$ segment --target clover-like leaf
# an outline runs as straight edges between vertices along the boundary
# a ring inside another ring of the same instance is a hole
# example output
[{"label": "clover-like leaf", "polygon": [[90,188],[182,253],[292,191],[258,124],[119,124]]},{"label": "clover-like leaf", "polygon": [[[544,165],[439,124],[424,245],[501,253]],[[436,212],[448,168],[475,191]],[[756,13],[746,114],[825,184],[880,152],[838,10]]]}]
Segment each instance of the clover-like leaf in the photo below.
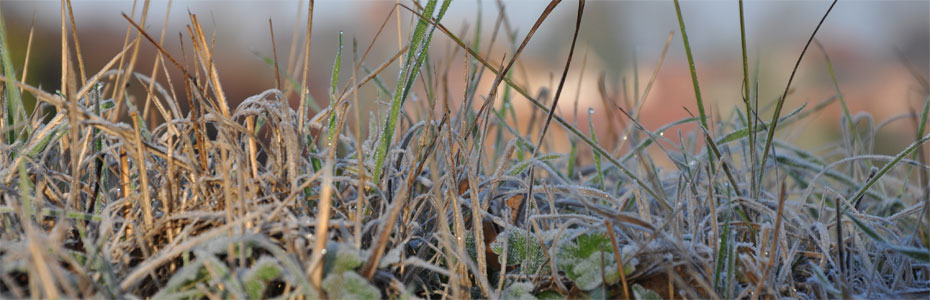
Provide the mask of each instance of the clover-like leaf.
[{"label": "clover-like leaf", "polygon": [[[519,228],[505,230],[498,235],[494,242],[490,244],[491,251],[498,255],[502,265],[510,266],[519,265],[523,274],[535,274],[541,267],[545,269],[546,257],[544,251],[535,235]],[[504,246],[505,240],[507,243],[507,259],[506,264],[503,260]]]}]

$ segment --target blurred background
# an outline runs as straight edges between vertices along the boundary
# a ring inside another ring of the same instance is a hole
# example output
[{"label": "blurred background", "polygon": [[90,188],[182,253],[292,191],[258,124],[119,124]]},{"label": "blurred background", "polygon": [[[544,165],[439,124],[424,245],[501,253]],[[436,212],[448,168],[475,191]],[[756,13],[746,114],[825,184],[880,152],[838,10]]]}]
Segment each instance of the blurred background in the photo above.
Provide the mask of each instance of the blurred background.
[{"label": "blurred background", "polygon": [[[641,112],[641,120],[649,130],[688,116],[686,108],[697,115],[694,93],[674,6],[671,1],[588,1],[575,56],[558,112],[568,120],[576,120],[580,128],[587,129],[588,108],[592,109],[599,136],[616,138],[617,122],[610,121],[608,114],[619,114],[616,109],[603,107],[597,84],[602,73],[608,90],[623,102],[623,96],[642,92],[655,69],[670,32],[674,32],[670,48]],[[916,76],[930,78],[930,1],[839,1],[817,36],[832,61],[840,88],[853,114],[869,113],[877,124],[921,107],[928,97]],[[191,56],[188,13],[196,14],[208,35],[215,33],[215,61],[231,107],[249,96],[274,86],[274,70],[264,59],[273,56],[268,21],[273,19],[278,58],[283,65],[289,59],[295,37],[303,39],[308,9],[307,1],[185,1],[151,1],[145,29],[155,37],[165,28],[165,48],[176,57]],[[364,64],[371,69],[383,63],[398,50],[398,21],[402,27],[401,40],[406,43],[413,20],[410,12],[391,13],[396,1],[315,1],[313,17],[310,69],[311,94],[322,107],[329,103],[328,88],[339,32],[345,33],[343,66],[352,66],[352,40],[358,40],[359,53],[364,51],[387,18],[387,23]],[[681,3],[706,108],[715,118],[733,118],[732,109],[741,107],[742,68],[738,6],[736,1],[685,1]],[[831,1],[745,1],[745,14],[751,73],[758,71],[760,107],[772,103],[782,92],[801,50]],[[60,82],[61,12],[59,1],[14,1],[0,1],[17,73],[21,74],[31,25],[35,25],[27,82],[53,92]],[[441,23],[470,42],[479,37],[479,51],[493,63],[500,63],[503,55],[514,52],[505,30],[521,40],[549,1],[480,1],[456,0]],[[522,54],[513,77],[535,96],[542,87],[554,91],[566,60],[578,4],[564,0],[546,20]],[[128,25],[121,12],[141,21],[142,1],[73,1],[73,11],[88,74],[95,73],[123,47]],[[807,110],[836,93],[821,50],[813,45],[801,64],[783,115],[808,102]],[[809,149],[837,140],[841,109],[837,101],[815,116],[783,133]],[[461,50],[452,56],[453,41],[437,31],[433,41],[431,61],[439,68],[448,68],[450,105],[462,105],[464,60]],[[914,121],[902,118],[881,129],[875,152],[895,153],[914,140]],[[143,40],[137,69],[148,75],[154,62],[155,48]],[[363,111],[384,109],[373,86],[362,91]],[[497,39],[488,48],[495,25],[502,13],[507,17]],[[514,105],[522,115],[532,111],[526,99],[514,98]],[[381,76],[391,87],[397,75],[396,63]],[[348,67],[340,79],[341,86],[350,81]],[[488,90],[486,82],[478,91],[477,102]],[[551,139],[564,139],[564,133],[554,132]],[[493,74],[484,73],[484,81],[493,80]],[[772,118],[770,109],[762,115],[765,120]],[[297,97],[291,97],[291,106],[297,108]],[[180,75],[169,65],[174,79]],[[399,2],[412,6],[409,0]]]}]

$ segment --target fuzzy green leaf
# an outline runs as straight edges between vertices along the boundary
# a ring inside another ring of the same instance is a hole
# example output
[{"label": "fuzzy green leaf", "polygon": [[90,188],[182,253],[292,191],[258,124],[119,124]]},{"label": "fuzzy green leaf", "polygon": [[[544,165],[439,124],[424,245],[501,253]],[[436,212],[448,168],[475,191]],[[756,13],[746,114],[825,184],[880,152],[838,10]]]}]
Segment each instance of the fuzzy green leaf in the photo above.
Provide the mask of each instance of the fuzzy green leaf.
[{"label": "fuzzy green leaf", "polygon": [[331,299],[381,299],[381,293],[377,288],[372,285],[363,277],[353,271],[349,271],[339,274],[334,273],[329,275],[323,280],[322,285],[323,289],[326,293],[327,297]]}]

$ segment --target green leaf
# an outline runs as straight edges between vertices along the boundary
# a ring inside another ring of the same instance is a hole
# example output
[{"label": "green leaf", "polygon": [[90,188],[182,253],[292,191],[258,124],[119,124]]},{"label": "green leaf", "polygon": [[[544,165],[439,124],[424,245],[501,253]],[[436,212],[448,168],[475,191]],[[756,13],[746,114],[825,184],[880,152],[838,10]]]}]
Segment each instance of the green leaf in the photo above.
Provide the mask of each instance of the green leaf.
[{"label": "green leaf", "polygon": [[[546,256],[535,235],[522,229],[516,228],[512,228],[500,233],[495,240],[490,245],[491,251],[498,255],[501,264],[507,266],[520,265],[521,272],[524,274],[535,274],[535,272],[546,264]],[[507,246],[507,261],[503,262],[504,244],[506,240]]]},{"label": "green leaf", "polygon": [[535,300],[538,298],[532,294],[534,287],[533,283],[526,282],[516,282],[511,284],[505,289],[501,292],[500,299],[505,300]]},{"label": "green leaf", "polygon": [[280,265],[271,257],[262,257],[248,270],[245,273],[244,288],[250,299],[258,299],[262,297],[268,282],[277,278],[282,275],[283,271]]},{"label": "green leaf", "polygon": [[323,280],[322,285],[324,291],[329,299],[382,299],[380,290],[372,285],[363,277],[353,271],[348,271],[340,274],[330,274]]},{"label": "green leaf", "polygon": [[549,290],[541,292],[540,293],[536,295],[538,299],[543,300],[562,300],[566,299],[566,297],[553,290]]},{"label": "green leaf", "polygon": [[362,265],[364,261],[360,250],[348,245],[337,243],[330,243],[327,247],[324,259],[324,271],[328,274],[340,274],[346,271],[353,270]]},{"label": "green leaf", "polygon": [[579,236],[576,238],[574,243],[565,243],[560,249],[560,251],[565,251],[564,253],[575,258],[585,258],[599,251],[604,251],[606,250],[613,254],[612,247],[608,238],[602,233],[588,233]]},{"label": "green leaf", "polygon": [[663,298],[656,292],[650,289],[648,289],[638,284],[634,284],[632,287],[633,293],[635,298],[641,300],[662,300]]}]

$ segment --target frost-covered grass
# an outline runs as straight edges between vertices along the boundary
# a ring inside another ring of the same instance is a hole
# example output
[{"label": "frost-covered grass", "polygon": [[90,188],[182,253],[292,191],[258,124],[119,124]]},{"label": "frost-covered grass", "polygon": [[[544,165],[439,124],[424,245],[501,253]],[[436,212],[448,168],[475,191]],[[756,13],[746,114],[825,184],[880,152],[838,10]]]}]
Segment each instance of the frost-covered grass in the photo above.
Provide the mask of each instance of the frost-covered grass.
[{"label": "frost-covered grass", "polygon": [[[512,44],[503,62],[473,49],[481,34],[468,40],[440,24],[449,2],[432,0],[398,7],[402,14],[431,17],[415,19],[398,54],[383,62],[366,62],[367,53],[338,41],[327,106],[318,108],[307,92],[309,34],[296,41],[296,61],[272,60],[277,85],[236,105],[226,97],[212,59],[211,35],[205,35],[196,16],[191,14],[185,54],[165,52],[156,25],[147,25],[144,35],[133,17],[125,48],[100,70],[85,70],[77,38],[62,30],[64,70],[59,90],[42,89],[20,81],[10,59],[5,30],[0,26],[3,119],[0,123],[0,296],[18,298],[129,298],[467,298],[545,299],[565,298],[922,298],[930,294],[930,181],[927,149],[930,94],[924,81],[922,105],[895,118],[914,121],[913,143],[892,157],[870,153],[880,129],[867,114],[851,115],[828,58],[825,67],[838,94],[798,108],[783,107],[790,85],[774,104],[759,100],[757,75],[751,74],[743,41],[743,106],[719,116],[705,114],[694,64],[690,63],[699,114],[651,131],[640,125],[638,109],[648,98],[651,80],[633,95],[602,96],[626,126],[599,138],[588,121],[588,135],[553,111],[561,97],[568,69],[580,67],[574,53],[584,5],[552,3],[524,35],[501,31]],[[578,10],[574,34],[563,38],[572,45],[551,102],[531,96],[529,85],[510,75],[520,66],[513,63],[553,9]],[[842,136],[828,152],[803,149],[777,134],[831,105],[843,106]],[[437,40],[451,42],[468,67],[465,91],[444,91],[449,62],[428,49]],[[362,89],[379,90],[389,102],[378,112],[359,111]],[[555,126],[569,133],[571,153],[553,153],[548,131]],[[529,100],[537,110],[529,125],[517,121],[513,103]],[[137,47],[158,47],[156,66],[136,64]],[[676,142],[662,133],[684,124],[696,127]],[[692,62],[684,17],[676,2],[681,39]],[[35,95],[38,108],[28,112],[21,95]],[[126,83],[140,84],[148,91],[137,95],[126,91]],[[445,98],[465,96],[466,105],[450,107]],[[478,89],[482,76],[493,78],[492,89]],[[394,64],[402,70],[396,78],[382,70]],[[672,168],[657,168],[659,157],[672,162]],[[167,78],[170,67],[181,71],[182,77]],[[299,107],[289,107],[286,99],[299,99]],[[150,126],[150,115],[165,122]]]}]

